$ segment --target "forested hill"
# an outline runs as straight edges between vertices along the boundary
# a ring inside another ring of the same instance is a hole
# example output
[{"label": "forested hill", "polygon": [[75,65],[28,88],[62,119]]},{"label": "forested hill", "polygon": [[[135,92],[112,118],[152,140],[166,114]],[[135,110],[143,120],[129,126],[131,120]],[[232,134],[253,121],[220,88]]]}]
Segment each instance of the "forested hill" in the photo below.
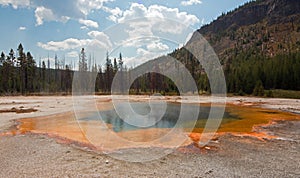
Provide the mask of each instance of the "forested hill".
[{"label": "forested hill", "polygon": [[299,50],[300,46],[300,0],[258,0],[250,2],[231,12],[224,14],[210,24],[205,26],[198,30],[210,43],[214,48],[217,54],[223,59],[227,59],[238,53],[239,53],[249,50],[253,50],[253,52],[262,52],[264,55],[271,56],[288,52],[295,52]]},{"label": "forested hill", "polygon": [[[219,58],[224,70],[226,77],[228,91],[232,93],[263,95],[263,89],[275,89],[300,90],[300,0],[258,0],[249,2],[230,12],[223,14],[211,23],[204,26],[195,32],[201,33],[214,49]],[[186,63],[187,67],[194,64],[193,59],[186,61],[189,52],[183,48],[174,51],[171,55],[181,61]],[[193,74],[202,86],[209,85],[202,82],[205,80],[201,74]],[[197,44],[195,35],[193,35],[190,41],[193,41],[193,44]],[[192,70],[201,72],[201,65],[200,70],[194,69]],[[208,86],[203,88],[210,88]]]}]

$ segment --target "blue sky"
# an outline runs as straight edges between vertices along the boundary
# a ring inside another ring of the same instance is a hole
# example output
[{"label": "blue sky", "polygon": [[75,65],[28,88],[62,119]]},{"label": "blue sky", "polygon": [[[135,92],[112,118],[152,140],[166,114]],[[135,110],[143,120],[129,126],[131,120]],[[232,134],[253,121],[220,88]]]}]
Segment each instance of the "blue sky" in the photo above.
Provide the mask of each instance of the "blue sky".
[{"label": "blue sky", "polygon": [[83,47],[86,49],[87,55],[95,59],[100,66],[104,64],[106,51],[111,52],[111,57],[117,57],[118,53],[122,52],[125,62],[129,66],[134,66],[153,58],[167,53],[184,44],[191,33],[205,24],[210,22],[222,13],[231,10],[248,1],[249,0],[147,0],[126,1],[122,0],[0,0],[0,50],[7,54],[12,47],[15,51],[19,43],[22,43],[26,51],[30,51],[33,55],[36,61],[48,59],[48,54],[52,62],[55,55],[60,59],[65,58],[66,63],[77,63],[79,50]]}]

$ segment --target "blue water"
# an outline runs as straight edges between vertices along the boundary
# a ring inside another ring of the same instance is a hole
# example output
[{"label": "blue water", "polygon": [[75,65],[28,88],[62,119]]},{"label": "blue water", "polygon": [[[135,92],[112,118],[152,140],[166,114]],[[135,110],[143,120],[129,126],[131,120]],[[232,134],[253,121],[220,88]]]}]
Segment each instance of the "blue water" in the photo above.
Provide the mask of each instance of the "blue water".
[{"label": "blue water", "polygon": [[[174,128],[178,120],[181,108],[181,105],[179,104],[168,103],[167,106],[166,111],[164,115],[161,120],[159,120],[156,124],[149,127],[142,128],[131,125],[127,123],[120,118],[114,109],[113,110],[103,111],[96,113],[92,116],[86,118],[82,118],[82,120],[100,120],[99,114],[101,117],[102,121],[108,124],[111,124],[114,131],[117,132],[132,130],[152,128]],[[195,128],[203,128],[209,116],[211,108],[210,106],[201,106],[199,109],[198,119],[196,123]],[[136,113],[143,115],[145,115],[149,113],[151,109],[148,103],[142,102],[131,102],[131,106]],[[231,114],[226,110],[223,118],[222,123],[227,123],[239,119],[237,116]],[[183,121],[182,123],[178,123],[177,126],[184,128],[190,128],[194,126],[195,122],[187,117]],[[192,107],[199,107],[198,105],[194,105],[190,104],[188,107],[192,112],[195,108]],[[219,108],[214,108],[217,109]]]}]

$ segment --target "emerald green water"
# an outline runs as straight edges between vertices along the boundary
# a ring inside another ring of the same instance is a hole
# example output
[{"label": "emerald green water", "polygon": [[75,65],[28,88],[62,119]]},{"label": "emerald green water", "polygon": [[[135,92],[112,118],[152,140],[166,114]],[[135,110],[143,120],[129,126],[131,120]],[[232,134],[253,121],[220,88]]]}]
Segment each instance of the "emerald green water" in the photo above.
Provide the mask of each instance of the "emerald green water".
[{"label": "emerald green water", "polygon": [[[174,128],[178,121],[179,116],[181,108],[181,104],[167,103],[166,111],[162,118],[154,125],[150,127],[146,127],[142,128],[127,123],[120,118],[115,110],[102,111],[98,113],[96,113],[92,116],[86,118],[82,118],[82,120],[98,120],[100,119],[104,122],[112,125],[112,129],[116,132],[126,131],[131,130],[145,129],[152,128]],[[199,112],[198,119],[196,123],[188,117],[184,118],[181,123],[178,123],[177,127],[188,128],[194,128],[194,123],[196,128],[204,128],[210,112],[211,108],[210,106],[202,106],[190,104],[186,108],[191,110],[191,113],[195,108],[193,107],[199,107]],[[138,114],[145,115],[149,113],[151,109],[148,103],[142,102],[132,102],[131,105],[132,109]],[[223,117],[222,124],[234,121],[239,119],[237,116],[233,115],[226,110]],[[160,107],[156,107],[156,109],[160,109]],[[213,108],[218,110],[218,107]],[[101,116],[99,119],[99,115]]]}]

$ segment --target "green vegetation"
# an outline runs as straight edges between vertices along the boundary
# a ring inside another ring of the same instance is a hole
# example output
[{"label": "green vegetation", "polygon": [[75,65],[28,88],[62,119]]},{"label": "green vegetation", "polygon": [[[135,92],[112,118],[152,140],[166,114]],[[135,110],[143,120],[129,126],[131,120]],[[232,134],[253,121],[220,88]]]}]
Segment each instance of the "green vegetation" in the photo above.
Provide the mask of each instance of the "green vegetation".
[{"label": "green vegetation", "polygon": [[300,53],[298,53],[278,55],[272,58],[259,55],[252,55],[245,53],[239,55],[235,57],[225,70],[226,78],[227,82],[228,92],[233,93],[238,93],[241,91],[247,94],[253,94],[257,96],[263,96],[264,94],[263,90],[279,89],[288,90],[300,90]]},{"label": "green vegetation", "polygon": [[300,91],[286,90],[267,90],[264,92],[270,93],[272,94],[268,96],[268,94],[265,96],[269,97],[280,98],[285,98],[300,99]]},{"label": "green vegetation", "polygon": [[55,57],[55,69],[50,69],[50,62],[48,59],[48,67],[46,67],[45,61],[41,62],[39,67],[36,66],[36,62],[33,58],[30,52],[25,53],[22,44],[19,44],[17,51],[17,56],[12,48],[7,56],[3,51],[0,57],[0,95],[17,95],[38,94],[63,93],[70,93],[71,91],[72,79],[73,73],[70,69],[69,65],[63,66],[59,66],[57,61],[57,57]]},{"label": "green vegetation", "polygon": [[[252,55],[250,50],[249,52],[236,55],[231,61],[224,66],[228,92],[240,95],[249,95],[271,97],[300,98],[300,81],[300,52],[296,53],[283,54],[272,57],[264,56],[260,54]],[[16,57],[12,49],[7,57],[2,51],[0,58],[0,94],[7,95],[21,94],[25,95],[32,94],[50,94],[61,93],[70,94],[72,90],[72,81],[74,73],[68,65],[62,66],[55,63],[55,69],[50,68],[49,60],[47,69],[44,60],[38,68],[30,52],[25,53],[21,43],[18,48],[18,53]],[[130,70],[123,66],[122,54],[120,54],[119,59],[114,58],[112,61],[107,53],[106,63],[103,68],[95,64],[92,66],[88,66],[85,52],[82,48],[80,55],[79,66],[79,70],[85,78],[83,86],[91,86],[91,75],[96,75],[95,88],[95,92],[99,94],[109,94],[113,78],[117,71],[124,71],[124,80],[130,78]],[[156,73],[148,73],[135,80],[131,86],[130,94],[143,94],[160,93],[164,95],[174,95],[178,94],[178,90],[174,83],[168,78]],[[209,82],[207,77],[199,62],[195,57],[183,48],[173,52],[170,55],[183,63],[191,73],[197,84],[200,94],[209,94],[210,90]],[[296,90],[294,91],[286,91],[288,90]],[[57,57],[54,58],[58,61]]]}]

